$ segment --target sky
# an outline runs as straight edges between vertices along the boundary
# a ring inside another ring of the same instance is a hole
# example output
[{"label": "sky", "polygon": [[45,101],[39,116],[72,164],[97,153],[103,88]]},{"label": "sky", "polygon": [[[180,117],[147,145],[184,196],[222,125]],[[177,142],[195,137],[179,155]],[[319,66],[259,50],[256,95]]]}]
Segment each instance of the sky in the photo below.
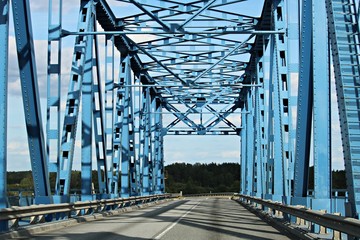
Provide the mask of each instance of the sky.
[{"label": "sky", "polygon": [[[211,136],[207,137],[203,136],[165,136],[165,165],[180,162],[194,163],[198,162],[205,163],[239,162],[240,156],[240,138],[237,136]],[[11,14],[10,19],[9,61],[8,110],[8,171],[31,170],[27,140],[23,107],[18,69],[14,31]],[[46,84],[47,34],[48,8],[47,1],[35,1],[30,1],[32,18],[37,70],[43,121],[43,129],[45,129],[46,119]],[[69,74],[74,41],[74,37],[67,37],[63,42],[63,78],[62,90],[65,94],[67,87],[70,75]],[[75,6],[79,1],[64,0],[63,29],[75,30],[77,21],[78,10],[78,6]],[[80,153],[75,149],[74,169],[80,169]],[[111,5],[124,7],[122,3],[114,1],[109,1]],[[61,99],[66,99],[64,93]],[[81,146],[78,140],[76,145]],[[241,118],[238,114],[236,117]],[[77,139],[81,136],[78,134]]]},{"label": "sky", "polygon": [[[240,162],[240,137],[236,136],[165,136],[165,165],[176,162],[197,163],[195,162],[205,163]],[[31,170],[29,157],[21,91],[17,63],[13,23],[11,18],[10,31],[9,54],[9,76],[8,117],[8,171]],[[42,107],[43,129],[45,129],[46,118],[46,84],[47,32],[48,10],[47,1],[41,1],[31,0],[31,9],[36,59],[41,106]],[[74,37],[66,37],[63,41],[62,56],[63,70],[62,99],[65,99],[70,73],[71,60],[73,49]],[[77,21],[78,9],[77,5],[79,1],[63,0],[63,28],[67,30],[75,30]],[[332,125],[335,143],[333,149],[333,167],[336,169],[343,169],[341,142],[339,142],[339,123],[333,120]],[[111,5],[117,6],[117,10],[116,14],[120,15],[122,11],[134,11],[133,7],[125,6],[122,2],[113,1],[109,1]],[[75,152],[74,169],[80,169],[80,157],[79,148]],[[235,115],[231,117],[235,122],[239,122],[240,115]],[[333,105],[333,112],[337,112],[335,104]],[[78,140],[76,145],[81,146]]]}]

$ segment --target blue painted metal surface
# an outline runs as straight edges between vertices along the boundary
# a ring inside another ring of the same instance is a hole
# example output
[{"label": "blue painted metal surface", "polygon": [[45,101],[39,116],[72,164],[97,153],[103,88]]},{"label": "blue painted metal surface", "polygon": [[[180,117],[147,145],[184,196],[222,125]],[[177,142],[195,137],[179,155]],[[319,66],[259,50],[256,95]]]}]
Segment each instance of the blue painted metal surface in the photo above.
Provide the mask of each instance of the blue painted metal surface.
[{"label": "blue painted metal surface", "polygon": [[340,119],[340,123],[343,145],[345,167],[348,191],[351,208],[349,211],[353,217],[359,217],[360,209],[360,170],[359,151],[360,141],[359,137],[360,133],[359,100],[358,85],[360,73],[359,64],[359,51],[357,47],[359,43],[359,29],[353,26],[358,25],[358,19],[356,15],[356,7],[353,1],[348,0],[344,1],[334,0],[332,1],[326,1],[327,5],[327,11],[329,20],[331,45],[335,76],[336,89],[338,97],[338,102]]},{"label": "blue painted metal surface", "polygon": [[61,118],[60,114],[61,110],[61,64],[62,56],[61,52],[62,48],[62,40],[61,36],[62,22],[62,0],[56,2],[56,1],[49,0],[48,31],[48,55],[47,62],[48,66],[47,71],[47,111],[46,134],[46,145],[48,165],[50,174],[52,172],[58,175],[58,165],[60,153],[60,130]]},{"label": "blue painted metal surface", "polygon": [[117,93],[117,99],[116,104],[117,116],[114,125],[114,133],[119,135],[118,147],[114,146],[114,149],[118,148],[120,152],[119,155],[119,159],[121,159],[121,197],[127,197],[131,196],[133,184],[133,169],[132,162],[134,157],[132,153],[133,153],[133,142],[132,133],[133,129],[132,120],[132,111],[131,88],[121,87],[121,85],[131,85],[131,80],[130,57],[129,55],[122,58],[120,69],[119,89]]},{"label": "blue painted metal surface", "polygon": [[[98,37],[94,37],[95,50],[95,57],[93,60],[96,70],[96,75],[92,80],[92,85],[93,97],[92,97],[94,134],[95,140],[96,157],[98,177],[98,188],[100,194],[110,194],[108,183],[109,181],[107,173],[109,163],[106,160],[106,137],[105,126],[104,107],[102,87],[102,83],[101,70],[100,66],[101,64],[98,42],[99,42]],[[96,30],[96,24],[95,26]]]},{"label": "blue painted metal surface", "polygon": [[93,118],[92,114],[94,109],[93,102],[94,95],[93,92],[93,48],[92,50],[93,44],[94,36],[88,36],[86,41],[87,41],[85,54],[85,58],[83,74],[83,81],[81,89],[82,93],[82,113],[81,138],[82,136],[81,145],[81,200],[83,201],[92,200],[92,171],[93,167],[92,164],[93,160],[92,151],[92,146],[93,126],[92,122]]},{"label": "blue painted metal surface", "polygon": [[265,110],[264,105],[265,107],[264,90],[264,65],[263,58],[264,60],[263,52],[262,48],[258,53],[256,72],[256,83],[262,86],[261,88],[256,88],[255,99],[255,107],[254,109],[256,116],[255,115],[256,142],[255,146],[256,150],[256,156],[255,160],[256,164],[256,173],[254,174],[256,177],[256,197],[262,197],[264,193],[265,189],[265,179],[264,170],[266,161],[265,152]]},{"label": "blue painted metal surface", "polygon": [[312,209],[322,209],[330,211],[331,185],[331,170],[330,147],[330,119],[329,121],[330,103],[329,89],[330,83],[329,68],[327,18],[325,4],[323,1],[313,1],[313,13],[313,94],[313,120],[314,156],[314,195],[315,199],[312,203]]},{"label": "blue painted metal surface", "polygon": [[242,194],[247,194],[247,187],[248,189],[247,181],[247,177],[246,179],[247,173],[247,150],[246,146],[247,138],[247,126],[248,128],[247,119],[245,115],[246,114],[246,108],[243,108],[242,113],[241,122],[242,126],[241,135],[241,160],[240,164],[241,168],[240,173],[241,180],[240,184],[240,190]]},{"label": "blue painted metal surface", "polygon": [[[7,203],[7,138],[7,113],[8,71],[8,47],[9,37],[8,33],[9,29],[9,1],[0,1],[0,13],[1,11],[0,20],[0,51],[5,54],[0,57],[0,109],[2,109],[0,116],[0,177],[0,208],[6,208],[8,204]],[[0,221],[0,230],[7,230],[8,226],[7,221]]]},{"label": "blue painted metal surface", "polygon": [[150,162],[150,158],[149,156],[151,152],[151,131],[150,120],[151,116],[150,111],[150,105],[151,101],[150,90],[149,88],[145,88],[143,92],[142,97],[143,101],[142,116],[143,123],[142,121],[143,136],[142,141],[143,141],[143,145],[142,168],[142,194],[146,195],[150,194],[151,189],[150,188],[150,166],[151,168]]},{"label": "blue painted metal surface", "polygon": [[247,100],[247,110],[248,114],[246,116],[246,122],[247,126],[246,131],[247,136],[246,137],[246,144],[247,148],[246,153],[247,151],[246,160],[247,164],[246,171],[246,177],[245,179],[247,187],[246,190],[246,194],[251,195],[255,194],[254,193],[254,178],[253,180],[254,172],[254,167],[255,163],[254,158],[255,157],[254,150],[254,131],[255,133],[254,124],[254,114],[255,112],[253,108],[253,102],[254,100],[253,95],[254,97],[253,91],[249,91],[248,93]]},{"label": "blue painted metal surface", "polygon": [[312,78],[312,60],[311,62],[312,54],[311,55],[312,47],[312,0],[303,0],[302,11],[303,13],[302,17],[303,23],[302,28],[300,51],[301,58],[300,73],[301,71],[298,89],[297,124],[296,147],[296,156],[294,178],[295,176],[294,185],[294,197],[307,197],[308,179],[308,172],[310,157],[311,128],[312,112],[312,101],[313,97]]},{"label": "blue painted metal surface", "polygon": [[30,6],[28,1],[15,1],[12,1],[13,14],[15,29],[17,51],[19,67],[23,101],[28,138],[28,142],[33,178],[34,184],[35,202],[39,204],[42,203],[52,203],[48,173],[48,169],[42,123],[38,84],[35,59],[30,12]]},{"label": "blue painted metal surface", "polygon": [[[48,76],[46,157],[38,104],[37,85],[28,3],[13,2],[18,48],[24,100],[30,143],[37,138],[37,145],[30,145],[32,164],[37,195],[50,196],[47,167],[56,175],[55,202],[69,201],[71,173],[73,167],[76,136],[78,122],[82,121],[82,199],[92,199],[92,170],[97,168],[99,181],[95,187],[103,198],[125,197],[165,192],[164,171],[164,136],[169,135],[236,135],[241,137],[241,193],[290,203],[310,205],[314,208],[325,208],[331,212],[331,169],[329,108],[330,104],[329,89],[331,63],[334,69],[337,89],[351,216],[358,216],[360,199],[359,128],[359,47],[358,13],[353,0],[301,1],[279,0],[256,1],[257,14],[243,10],[252,1],[236,0],[187,1],[178,3],[168,0],[120,0],[137,10],[133,13],[121,12],[117,15],[113,12],[112,3],[105,0],[81,1],[77,30],[62,30],[62,1],[49,0]],[[62,38],[76,35],[70,80],[64,116],[61,120]],[[308,169],[312,161],[315,169],[315,187],[313,197],[308,194]],[[6,69],[2,74],[0,104],[6,110]],[[5,13],[0,22],[1,38],[7,43],[8,33]],[[3,205],[6,194],[6,180],[3,176],[0,192]],[[1,172],[6,170],[5,151],[2,151]],[[0,150],[6,148],[6,133],[0,141]],[[1,131],[6,131],[6,122],[0,119]],[[7,54],[4,50],[3,65],[7,65]],[[92,143],[95,143],[96,154],[92,153]],[[329,33],[325,26],[329,17]],[[3,1],[1,6],[4,10],[7,3]],[[92,166],[94,155],[97,166]],[[32,116],[37,122],[29,122]]]},{"label": "blue painted metal surface", "polygon": [[[117,142],[120,136],[118,132],[117,135],[113,136],[114,132],[114,119],[113,115],[114,109],[114,90],[113,92],[115,78],[114,67],[114,36],[107,36],[105,40],[105,81],[105,105],[104,103],[105,111],[105,132],[103,133],[105,142],[104,141],[106,155],[105,157],[105,161],[110,163],[109,169],[105,169],[104,173],[108,181],[108,193],[113,197],[118,197],[119,172],[120,164],[120,147],[115,148],[115,139]],[[101,177],[101,171],[98,170],[98,177]]]},{"label": "blue painted metal surface", "polygon": [[[56,189],[55,193],[56,197],[56,201],[60,202],[69,201],[69,197],[71,176],[71,172],[73,164],[75,142],[76,136],[82,85],[85,65],[86,53],[89,50],[87,45],[93,43],[89,40],[93,38],[88,37],[78,36],[75,41],[69,87],[66,104],[65,114],[61,139],[61,149],[59,159],[57,166],[57,171]],[[78,30],[84,32],[90,31],[93,29],[94,19],[94,5],[93,1],[81,1],[81,6],[79,12]]]}]

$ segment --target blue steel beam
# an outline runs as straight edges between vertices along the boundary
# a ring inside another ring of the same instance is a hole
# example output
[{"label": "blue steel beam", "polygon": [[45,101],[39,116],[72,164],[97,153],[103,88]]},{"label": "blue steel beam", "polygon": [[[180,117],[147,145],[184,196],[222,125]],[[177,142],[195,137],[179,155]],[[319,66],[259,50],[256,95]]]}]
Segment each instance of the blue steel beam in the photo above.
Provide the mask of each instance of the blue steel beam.
[{"label": "blue steel beam", "polygon": [[[283,201],[285,196],[290,197],[290,184],[291,178],[288,174],[291,149],[289,145],[289,130],[291,126],[289,99],[289,93],[288,88],[289,84],[288,65],[287,38],[283,35],[274,35],[270,36],[271,42],[270,50],[272,55],[271,65],[272,63],[271,72],[273,99],[272,98],[273,113],[273,118],[270,118],[274,135],[273,142],[274,159],[273,168],[273,192],[272,199],[279,201]],[[273,1],[272,12],[274,28],[277,30],[286,28],[286,12],[287,14],[285,1]]]},{"label": "blue steel beam", "polygon": [[150,191],[149,170],[149,160],[150,162],[149,156],[151,148],[150,147],[151,136],[150,127],[150,89],[146,88],[143,92],[142,96],[143,100],[142,116],[143,140],[142,138],[143,144],[142,169],[142,194],[145,195],[149,195]]},{"label": "blue steel beam", "polygon": [[[164,64],[162,63],[161,54],[160,55],[154,53],[152,54],[148,51],[159,47],[157,46],[151,47],[149,48],[152,44],[158,42],[159,38],[157,38],[152,41],[148,42],[149,44],[136,43],[133,41],[125,37],[121,36],[124,46],[119,46],[119,50],[124,54],[130,51],[136,51],[135,57],[138,55],[142,56],[146,56],[151,58],[151,62],[149,62],[152,72],[155,72],[154,69],[163,68],[166,74],[162,73],[161,72],[161,76],[154,77],[155,85],[162,80],[159,78],[164,78],[164,80],[177,81],[179,80],[177,72],[178,67],[176,67],[173,63],[169,64],[168,63]],[[100,23],[106,31],[105,35],[106,34],[111,34],[116,32],[120,33],[127,33],[121,26],[123,19],[119,20],[115,20],[113,14],[111,14],[111,11],[104,1],[100,1],[100,4],[98,4],[100,13],[101,18]],[[186,35],[184,36],[187,41],[197,42],[200,44],[206,44],[210,39],[210,43],[214,46],[223,48],[228,48],[228,43],[236,47],[236,44],[241,44],[243,41],[237,41],[224,37],[220,37],[220,33],[214,38],[218,42],[214,43],[211,43],[212,40],[205,35],[197,36],[190,37]],[[224,71],[230,64],[231,60],[226,60],[226,64],[221,64],[216,68],[221,70],[224,77],[229,78],[228,73],[233,73],[235,70],[224,72]],[[248,50],[250,45],[248,43],[243,45],[243,47],[236,50],[232,56],[237,56],[240,52],[245,54]],[[167,88],[162,89],[157,87],[157,92],[164,93],[174,96],[174,91],[170,90]],[[160,41],[164,41],[164,48],[166,44],[170,47],[169,43],[173,41],[171,39],[163,36],[159,33]],[[223,91],[219,98],[228,99],[229,97],[228,95],[232,93],[229,89],[228,91]],[[166,54],[172,52],[164,50],[162,54],[167,58],[177,59]],[[213,7],[211,11],[223,14],[230,14],[232,13],[227,13],[219,11]],[[220,54],[214,62],[219,61],[225,56]],[[181,96],[174,97],[179,101],[184,101]],[[184,40],[183,38],[175,37],[179,43]],[[240,22],[243,20],[233,20],[227,19],[231,22]],[[232,81],[239,77],[234,75],[235,76],[231,76]],[[194,7],[194,12],[198,11],[200,7]],[[234,16],[241,18],[246,18],[245,16],[235,15]],[[195,19],[201,18],[201,21],[203,21],[204,16],[199,16]],[[217,4],[218,7],[222,5],[226,5],[231,3],[224,4]],[[205,63],[205,53],[202,61]],[[105,18],[105,13],[102,13],[104,11],[108,13]],[[195,95],[196,93],[189,92],[189,94]],[[254,22],[252,22],[252,27],[254,30]],[[117,26],[115,23],[117,22],[121,24]],[[226,21],[225,18],[229,18],[224,16],[223,20]],[[196,57],[191,54],[191,58]],[[146,4],[142,7],[147,7]],[[238,2],[237,0],[232,3]],[[176,43],[173,45],[175,48]],[[105,19],[109,19],[105,22]],[[159,64],[159,67],[155,66]],[[234,96],[235,99],[238,96]],[[159,16],[164,17],[160,14]],[[250,22],[255,19],[253,18]],[[200,59],[195,59],[198,61]],[[225,51],[228,52],[228,49]],[[218,18],[215,20],[219,20]],[[241,71],[240,69],[237,71]]]},{"label": "blue steel beam", "polygon": [[255,131],[254,124],[254,108],[253,103],[254,99],[254,95],[253,91],[249,91],[248,93],[247,100],[247,111],[249,112],[246,116],[247,120],[246,121],[247,126],[246,131],[247,135],[246,140],[247,163],[246,168],[247,168],[246,173],[246,178],[247,190],[246,188],[247,195],[253,196],[254,194],[254,167],[255,163],[254,156],[255,158],[254,149],[255,140],[254,135]]},{"label": "blue steel beam", "polygon": [[312,81],[312,52],[311,54],[312,46],[312,0],[304,0],[302,6],[302,14],[301,47],[300,55],[301,60],[298,92],[297,117],[296,151],[294,179],[294,196],[299,198],[307,196],[308,177],[308,173],[310,154],[311,130],[313,92]]},{"label": "blue steel beam", "polygon": [[295,147],[296,133],[296,117],[295,113],[297,109],[297,97],[295,93],[296,88],[294,83],[299,81],[299,68],[300,62],[299,58],[300,40],[299,38],[300,34],[300,30],[299,25],[301,21],[300,18],[300,2],[298,1],[294,3],[286,2],[287,14],[286,13],[287,18],[288,38],[287,44],[288,44],[287,50],[288,48],[288,86],[287,84],[289,95],[289,112],[288,110],[290,120],[289,125],[289,161],[288,174],[289,182],[289,192],[293,193],[293,186],[295,181],[294,176]]},{"label": "blue steel beam", "polygon": [[[139,1],[138,3],[142,11],[142,13],[125,17],[120,19],[119,25],[124,27],[127,30],[142,30],[142,26],[146,26],[155,30],[160,33],[158,25],[167,32],[171,32],[173,34],[177,32],[186,32],[189,30],[182,28],[177,27],[186,23],[190,29],[195,28],[207,30],[206,35],[217,29],[224,31],[228,28],[240,31],[246,29],[254,29],[257,20],[256,18],[235,12],[229,12],[220,8],[229,5],[235,5],[244,1],[243,0],[237,1],[228,1],[215,4],[214,2],[206,3],[202,6],[199,6],[199,1],[192,1],[184,3],[178,3],[162,1],[163,2],[155,1],[151,4],[145,1]],[[166,20],[173,17],[177,17],[172,24],[166,24],[162,19]],[[214,25],[203,26],[204,19],[217,23]],[[135,19],[135,27],[130,20],[131,19]],[[202,25],[196,24],[196,23],[201,20]],[[220,24],[225,21],[229,24]],[[201,14],[206,8],[205,14]],[[148,9],[151,9],[151,13]],[[194,24],[189,24],[195,22]]]},{"label": "blue steel beam", "polygon": [[[0,52],[4,54],[0,58],[0,109],[2,109],[0,116],[0,208],[4,208],[8,207],[7,204],[7,105],[8,77],[8,61],[9,23],[9,1],[5,0],[0,2],[0,13],[1,11],[0,20]],[[0,230],[4,231],[8,229],[8,221],[0,221]]]},{"label": "blue steel beam", "polygon": [[[95,37],[95,58],[94,60],[96,68],[96,78],[93,78],[92,84],[93,96],[93,116],[94,132],[95,140],[96,154],[98,177],[99,193],[104,194],[109,194],[107,170],[108,168],[108,164],[106,160],[106,142],[105,125],[104,108],[104,104],[102,94],[102,88],[101,71],[100,67],[101,63],[100,60],[99,45],[99,41],[97,37]],[[95,27],[96,30],[96,24]]]},{"label": "blue steel beam", "polygon": [[191,17],[187,19],[182,23],[178,26],[177,25],[177,30],[179,30],[181,31],[185,25],[186,26],[188,24],[195,18],[210,7],[210,6],[216,2],[216,0],[211,0],[207,2],[204,2],[204,6],[203,6],[198,10],[194,13],[193,13]]},{"label": "blue steel beam", "polygon": [[268,129],[269,128],[269,124],[268,120],[271,115],[268,99],[270,99],[270,86],[271,84],[270,79],[270,75],[268,74],[270,67],[270,58],[269,49],[267,49],[265,44],[262,45],[262,51],[264,55],[263,60],[263,73],[264,71],[263,93],[264,93],[263,98],[261,101],[264,106],[264,110],[262,114],[263,128],[261,129],[262,139],[262,154],[263,158],[262,160],[264,164],[263,171],[264,182],[263,185],[263,197],[265,198],[270,192],[270,185],[272,184],[270,176],[271,171],[269,167],[270,159],[269,151],[270,147],[270,133]]},{"label": "blue steel beam", "polygon": [[[120,87],[118,91],[117,110],[117,120],[114,124],[115,127],[114,132],[115,134],[119,134],[120,146],[119,146],[121,161],[121,197],[136,196],[138,193],[138,184],[136,181],[138,172],[136,170],[135,142],[133,112],[134,114],[133,105],[133,97],[131,89],[124,87]],[[130,62],[131,56],[128,55],[122,58],[120,72],[120,84],[131,84],[131,69]]]},{"label": "blue steel beam", "polygon": [[56,2],[52,0],[49,0],[48,30],[48,57],[47,61],[48,66],[47,71],[47,119],[46,130],[47,136],[46,140],[47,148],[47,156],[49,169],[49,173],[54,172],[57,174],[57,164],[59,160],[60,150],[60,121],[61,99],[61,65],[62,53],[61,55],[62,43],[61,33],[62,25],[62,0]]},{"label": "blue steel beam", "polygon": [[[69,201],[71,174],[74,156],[74,150],[76,137],[76,133],[78,120],[81,95],[81,91],[83,79],[87,47],[88,45],[92,46],[91,37],[78,36],[75,41],[72,66],[71,71],[68,94],[67,97],[61,143],[61,150],[58,164],[57,165],[57,177],[55,189],[56,201],[59,202],[65,202]],[[78,27],[79,31],[87,32],[93,30],[94,18],[94,2],[91,0],[87,1],[83,0],[80,4]]]},{"label": "blue steel beam", "polygon": [[35,202],[38,203],[51,203],[52,201],[50,189],[48,169],[46,154],[45,143],[41,118],[41,112],[38,88],[38,84],[34,50],[34,45],[32,35],[31,21],[29,1],[22,1],[14,0],[12,3],[13,14],[15,29],[16,42],[20,76],[23,100],[27,133],[28,137],[29,150],[33,177],[34,184]]},{"label": "blue steel beam", "polygon": [[86,45],[83,77],[82,88],[81,86],[82,96],[82,107],[81,142],[81,201],[93,200],[92,193],[92,145],[93,127],[92,123],[93,117],[93,97],[94,99],[93,90],[93,48],[94,36],[88,36]]},{"label": "blue steel beam", "polygon": [[[149,166],[150,174],[149,172],[150,178],[149,176],[150,182],[150,191],[153,195],[156,191],[157,187],[157,170],[158,168],[156,160],[157,155],[156,154],[157,145],[156,132],[156,124],[157,124],[156,120],[156,115],[154,114],[150,114],[150,147],[151,153]],[[155,96],[152,96],[151,99],[150,108],[150,112],[156,112],[157,103],[156,102],[157,100]]]},{"label": "blue steel beam", "polygon": [[241,177],[240,186],[240,191],[241,193],[246,195],[247,193],[247,185],[248,187],[246,175],[247,177],[247,144],[246,146],[247,140],[247,135],[248,127],[246,114],[247,110],[245,107],[242,109],[241,122],[242,129],[241,132],[241,151],[240,170],[240,179]]},{"label": "blue steel beam", "polygon": [[[134,167],[135,173],[134,178],[136,185],[137,196],[138,195],[142,195],[142,176],[143,178],[141,165],[142,163],[142,151],[143,149],[141,145],[141,142],[143,138],[141,135],[142,134],[141,129],[141,109],[142,105],[141,101],[142,93],[142,89],[138,88],[132,88],[132,93],[133,99],[132,103],[133,107],[133,129],[134,141],[133,145],[134,149],[134,156],[135,154],[134,161]],[[138,78],[134,73],[133,75],[133,81],[134,85],[140,85],[141,83],[140,78]]]},{"label": "blue steel beam", "polygon": [[[114,44],[114,36],[107,36],[105,40],[105,67],[105,109],[105,132],[102,134],[104,135],[106,154],[105,161],[110,163],[109,169],[105,168],[105,172],[108,183],[108,193],[111,194],[111,197],[118,197],[119,174],[120,166],[119,148],[114,149],[114,143],[115,139],[119,138],[117,135],[113,137],[114,131],[114,114],[113,116],[114,108],[114,87],[115,75],[114,71],[115,67],[114,59],[115,55]],[[99,171],[98,174],[102,174]],[[102,176],[98,175],[100,177]]]},{"label": "blue steel beam", "polygon": [[[256,188],[255,192],[257,197],[262,197],[264,193],[265,187],[265,183],[264,185],[265,178],[263,169],[265,164],[265,160],[263,155],[265,151],[264,142],[264,125],[265,119],[264,104],[265,106],[264,97],[264,88],[255,88],[255,105],[254,110],[256,115],[255,118],[256,142],[255,148],[256,159],[255,157],[256,167],[256,182]],[[257,62],[257,70],[254,77],[256,78],[256,83],[263,85],[264,81],[263,66],[263,55],[262,50],[256,54],[258,55]]]},{"label": "blue steel beam", "polygon": [[164,192],[165,191],[164,186],[164,168],[163,149],[163,145],[162,124],[162,113],[161,115],[162,107],[159,99],[156,99],[156,107],[155,109],[157,113],[155,115],[155,124],[154,128],[155,140],[155,159],[154,157],[155,163],[154,161],[155,166],[153,175],[155,176],[155,194],[160,194]]},{"label": "blue steel beam", "polygon": [[341,1],[337,0],[327,0],[327,10],[328,22],[330,29],[330,36],[336,87],[341,131],[344,155],[347,186],[349,197],[350,207],[349,211],[353,217],[359,218],[360,214],[360,156],[359,152],[360,141],[359,137],[360,133],[360,125],[359,108],[360,104],[359,97],[359,78],[360,74],[359,63],[359,51],[357,46],[360,44],[359,33],[359,29],[353,26],[358,26],[358,21],[354,1],[350,0]]},{"label": "blue steel beam", "polygon": [[206,110],[207,109],[217,117],[217,119],[216,119],[207,125],[206,123],[203,125],[206,125],[206,129],[209,130],[216,126],[216,125],[222,121],[223,122],[231,129],[231,127],[234,131],[238,131],[238,127],[234,124],[225,118],[228,116],[232,113],[234,113],[238,108],[238,106],[235,102],[235,105],[234,105],[225,112],[223,113],[218,113],[215,109],[210,106],[206,106]]},{"label": "blue steel beam", "polygon": [[328,38],[328,33],[326,7],[324,1],[314,1],[313,2],[313,57],[313,129],[314,165],[314,195],[315,199],[312,203],[312,209],[326,209],[328,212],[331,211],[330,201],[331,195],[331,170],[330,147],[330,121],[329,117],[330,111],[329,107],[330,103],[329,86],[330,88],[329,63]]},{"label": "blue steel beam", "polygon": [[[329,86],[330,82],[329,73],[328,35],[327,24],[325,2],[317,1],[303,1],[303,22],[302,31],[301,60],[300,82],[298,91],[298,123],[297,132],[294,187],[294,195],[293,204],[302,204],[306,205],[307,201],[303,198],[307,196],[308,180],[308,171],[310,159],[310,154],[311,134],[313,134],[314,184],[314,198],[311,203],[313,209],[324,209],[331,211],[330,205],[331,191],[331,173],[330,140],[329,103],[330,105]],[[313,133],[311,131],[312,126]]]}]

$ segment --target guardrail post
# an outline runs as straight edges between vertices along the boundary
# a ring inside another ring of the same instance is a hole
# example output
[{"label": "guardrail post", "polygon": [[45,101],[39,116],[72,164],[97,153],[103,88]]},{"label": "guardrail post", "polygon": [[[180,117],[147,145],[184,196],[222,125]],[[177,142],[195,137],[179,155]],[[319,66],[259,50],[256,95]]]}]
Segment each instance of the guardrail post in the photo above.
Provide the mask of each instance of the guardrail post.
[{"label": "guardrail post", "polygon": [[[322,234],[326,234],[327,232],[327,228],[320,225],[320,232],[318,233]],[[320,210],[321,212],[325,213],[328,211],[324,210]]]},{"label": "guardrail post", "polygon": [[278,210],[275,211],[275,216],[279,218],[283,218],[284,216],[283,212]]},{"label": "guardrail post", "polygon": [[9,222],[11,224],[9,224],[11,228],[16,229],[19,225],[19,219],[13,219],[5,222]]},{"label": "guardrail post", "polygon": [[[341,232],[333,230],[335,231],[333,231],[333,235],[332,239],[335,240],[341,240],[342,239],[341,234]],[[341,216],[341,214],[339,213],[332,213],[337,216]]]}]

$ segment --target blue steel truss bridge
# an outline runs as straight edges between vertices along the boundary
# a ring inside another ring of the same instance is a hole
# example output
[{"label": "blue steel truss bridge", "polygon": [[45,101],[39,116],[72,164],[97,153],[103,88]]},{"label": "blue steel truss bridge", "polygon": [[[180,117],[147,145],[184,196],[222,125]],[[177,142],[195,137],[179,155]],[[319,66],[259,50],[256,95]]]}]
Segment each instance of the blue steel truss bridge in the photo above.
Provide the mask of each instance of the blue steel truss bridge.
[{"label": "blue steel truss bridge", "polygon": [[[228,135],[239,136],[241,143],[239,161],[241,167],[239,196],[275,201],[288,206],[300,205],[358,219],[360,212],[360,51],[359,1],[353,0],[154,0],[80,0],[73,6],[79,9],[77,16],[66,15],[62,9],[71,7],[69,1],[55,0],[43,1],[48,7],[47,74],[47,105],[41,108],[39,80],[36,66],[33,31],[37,31],[37,23],[31,20],[32,6],[28,0],[1,0],[0,6],[0,208],[7,208],[7,176],[8,122],[8,110],[12,104],[8,101],[9,51],[16,52],[18,64],[28,142],[29,156],[34,183],[34,200],[36,204],[57,204],[70,202],[70,184],[74,161],[81,161],[81,201],[103,200],[161,195],[165,193],[164,170],[164,137],[168,135],[222,135],[225,142]],[[341,139],[341,153],[346,174],[346,198],[340,199],[334,196],[331,181],[334,147],[333,138]],[[309,165],[314,165],[314,189],[308,189]],[[71,59],[64,50],[64,42],[73,38]],[[98,180],[95,184],[98,194],[93,193],[92,169],[97,169]],[[16,38],[16,49],[9,49],[9,36]],[[56,175],[55,186],[50,186],[49,174]],[[334,136],[333,129],[334,121],[342,134]],[[78,24],[70,27],[64,25],[64,18]],[[46,122],[42,121],[41,109],[46,109]],[[2,229],[7,229],[9,224],[1,218]],[[8,27],[11,19],[15,28]],[[81,151],[80,157],[75,154],[75,150]],[[337,113],[332,111],[337,104]]]}]

